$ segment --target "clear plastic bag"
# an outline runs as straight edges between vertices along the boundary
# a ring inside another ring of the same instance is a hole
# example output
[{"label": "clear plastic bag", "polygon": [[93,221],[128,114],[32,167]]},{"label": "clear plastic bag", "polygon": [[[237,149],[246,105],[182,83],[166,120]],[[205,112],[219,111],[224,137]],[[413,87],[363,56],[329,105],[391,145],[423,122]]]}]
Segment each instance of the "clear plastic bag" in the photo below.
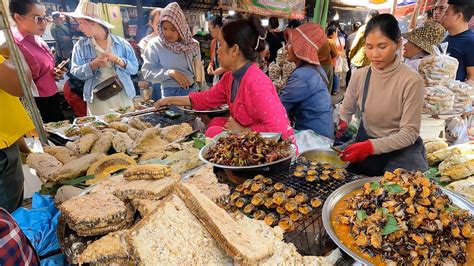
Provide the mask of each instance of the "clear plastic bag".
[{"label": "clear plastic bag", "polygon": [[455,95],[455,99],[453,108],[456,113],[459,113],[464,112],[469,110],[472,104],[472,98],[474,95],[474,87],[470,84],[459,81],[453,80],[455,81],[451,81],[447,84],[447,88],[451,90]]},{"label": "clear plastic bag", "polygon": [[447,88],[443,86],[439,86],[435,87],[427,87],[426,90],[424,108],[424,112],[435,115],[442,114],[451,114],[453,111],[454,101],[455,97],[454,93]]},{"label": "clear plastic bag", "polygon": [[343,56],[338,56],[336,61],[335,72],[335,73],[342,74],[348,72],[349,69],[347,61],[345,57]]},{"label": "clear plastic bag", "polygon": [[436,86],[445,85],[456,78],[457,68],[458,70],[459,63],[457,59],[448,55],[447,52],[448,43],[441,43],[441,50],[434,46],[435,54],[426,57],[422,59],[419,65],[419,74],[424,78],[426,87],[432,87]]}]

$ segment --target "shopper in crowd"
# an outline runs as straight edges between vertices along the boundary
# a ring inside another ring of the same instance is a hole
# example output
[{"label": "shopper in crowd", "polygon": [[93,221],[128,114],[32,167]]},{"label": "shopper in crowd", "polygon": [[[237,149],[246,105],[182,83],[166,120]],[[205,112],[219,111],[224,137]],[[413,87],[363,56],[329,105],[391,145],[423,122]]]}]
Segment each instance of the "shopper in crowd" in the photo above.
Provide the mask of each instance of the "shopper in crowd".
[{"label": "shopper in crowd", "polygon": [[217,52],[219,61],[222,67],[229,70],[216,85],[207,91],[192,93],[188,96],[164,98],[156,103],[155,107],[170,105],[192,106],[195,110],[209,110],[225,104],[229,104],[230,117],[217,117],[211,120],[205,135],[211,138],[223,131],[242,132],[252,131],[259,132],[280,132],[284,138],[293,138],[293,133],[285,110],[271,81],[258,67],[255,63],[257,56],[265,47],[265,31],[258,18],[252,15],[249,19],[233,21],[224,25],[219,36],[220,47]]},{"label": "shopper in crowd", "polygon": [[212,37],[210,48],[210,55],[211,59],[208,66],[207,71],[208,74],[213,76],[213,85],[217,84],[221,76],[225,71],[220,65],[217,58],[217,49],[219,48],[218,39],[219,34],[221,29],[223,25],[222,18],[219,16],[214,16],[208,20],[208,27]]},{"label": "shopper in crowd", "polygon": [[[0,207],[12,212],[22,205],[23,199],[23,190],[24,178],[18,143],[22,140],[23,135],[34,129],[33,124],[18,98],[23,96],[23,91],[21,87],[17,72],[13,64],[5,60],[4,56],[0,55],[0,184]],[[29,69],[25,69],[25,81],[31,82],[31,74]]]},{"label": "shopper in crowd", "polygon": [[456,76],[456,80],[465,81],[467,80],[474,81],[474,54],[473,50],[474,44],[474,32],[469,29],[469,23],[474,13],[474,2],[471,0],[448,0],[448,7],[443,20],[442,23],[449,35],[445,38],[443,42],[448,42],[448,54],[458,60],[459,64]]},{"label": "shopper in crowd", "polygon": [[332,60],[333,73],[333,78],[332,87],[328,89],[330,89],[332,95],[337,95],[339,90],[340,83],[340,79],[344,73],[336,73],[335,70],[336,65],[339,57],[344,57],[344,44],[338,36],[338,28],[334,26],[329,26],[326,32],[329,44],[334,47],[337,53],[336,58],[335,56]]},{"label": "shopper in crowd", "polygon": [[398,23],[395,17],[389,14],[382,14],[371,19],[368,23],[364,34],[365,42],[365,51],[371,64],[354,72],[344,97],[340,110],[337,137],[346,131],[352,116],[359,109],[362,113],[362,117],[355,143],[344,149],[341,155],[342,159],[351,163],[348,169],[352,172],[369,176],[381,176],[386,171],[392,171],[399,167],[411,171],[424,171],[428,169],[423,142],[419,136],[424,95],[424,82],[419,74],[403,63],[397,53],[402,44],[401,34]]},{"label": "shopper in crowd", "polygon": [[437,23],[442,23],[442,21],[448,8],[448,0],[437,0],[433,9],[433,17],[434,21],[439,22]]},{"label": "shopper in crowd", "polygon": [[[362,25],[361,22],[357,21],[358,22],[354,22],[353,27],[353,32],[347,37],[346,42],[345,50],[348,63],[349,67],[351,65],[350,60],[350,51],[353,44],[353,42],[357,34],[358,30],[361,26]],[[346,87],[351,77],[352,71],[350,67],[347,73],[346,74]]]},{"label": "shopper in crowd", "polygon": [[277,56],[277,53],[279,49],[283,47],[285,41],[284,37],[284,33],[279,29],[279,21],[277,17],[270,17],[269,19],[266,36],[266,42],[268,43],[269,47],[269,56],[268,61],[269,63],[274,62]]},{"label": "shopper in crowd", "polygon": [[72,36],[69,30],[65,24],[64,26],[64,16],[59,12],[53,12],[52,15],[53,20],[53,24],[50,30],[51,34],[55,41],[55,47],[56,63],[58,64],[65,60],[70,59],[72,53],[73,45]]},{"label": "shopper in crowd", "polygon": [[288,52],[288,60],[296,64],[296,68],[291,74],[286,85],[280,93],[280,99],[294,125],[295,130],[303,130],[310,129],[323,136],[334,139],[334,130],[332,112],[331,98],[327,87],[328,81],[324,70],[320,65],[319,59],[317,55],[317,51],[327,40],[323,29],[319,25],[312,23],[307,23],[295,29],[285,31],[287,43],[286,48]]},{"label": "shopper in crowd", "polygon": [[442,25],[436,22],[429,22],[431,23],[426,23],[421,27],[416,29],[411,32],[405,33],[401,36],[407,41],[403,46],[403,56],[405,59],[405,63],[417,71],[418,71],[418,67],[422,59],[430,54],[434,54],[434,50],[433,46],[438,46],[444,38],[445,31]]},{"label": "shopper in crowd", "polygon": [[[156,37],[158,37],[159,33],[159,25],[162,9],[163,8],[156,8],[150,12],[148,26],[150,27],[151,31],[148,35],[143,38],[138,44],[138,45],[140,49],[140,54],[143,60],[144,60],[144,54],[150,40]],[[161,85],[160,83],[153,83],[152,81],[152,93],[151,98],[155,101],[162,98]],[[142,87],[144,86],[140,86],[138,87]]]},{"label": "shopper in crowd", "polygon": [[173,2],[165,7],[162,11],[159,26],[159,36],[150,42],[145,52],[144,61],[142,70],[145,80],[155,83],[161,83],[162,91],[164,97],[188,95],[190,92],[198,90],[198,86],[195,82],[194,64],[195,60],[201,60],[199,44],[192,36],[190,29],[183,12],[177,3]]},{"label": "shopper in crowd", "polygon": [[133,104],[132,99],[136,94],[131,77],[138,72],[138,62],[133,49],[131,45],[124,39],[111,33],[110,30],[114,26],[103,20],[100,5],[86,1],[81,1],[74,12],[64,14],[75,19],[79,25],[79,29],[83,32],[86,37],[79,40],[75,45],[73,51],[71,73],[76,77],[85,81],[83,92],[83,97],[87,104],[87,111],[88,115],[101,115],[109,113],[111,109],[122,106],[129,106]]},{"label": "shopper in crowd", "polygon": [[359,28],[352,44],[349,56],[351,64],[351,68],[360,68],[366,66],[370,64],[370,62],[365,52],[365,31],[366,25],[368,21],[380,13],[376,10],[370,10],[366,17],[365,24]]},{"label": "shopper in crowd", "polygon": [[321,66],[324,70],[328,79],[328,88],[329,92],[332,89],[334,77],[334,68],[333,61],[337,58],[338,54],[335,44],[333,41],[328,39],[328,41],[323,44],[317,52],[317,53],[320,63]]},{"label": "shopper in crowd", "polygon": [[40,36],[44,34],[48,21],[46,15],[44,6],[40,4],[37,0],[11,0],[9,4],[10,13],[16,24],[16,28],[12,29],[13,36],[17,45],[24,56],[31,71],[33,80],[37,89],[32,91],[37,106],[45,123],[50,122],[64,120],[64,117],[60,107],[61,100],[55,80],[61,79],[65,72],[65,69],[59,69],[55,67],[55,60],[48,46]]}]

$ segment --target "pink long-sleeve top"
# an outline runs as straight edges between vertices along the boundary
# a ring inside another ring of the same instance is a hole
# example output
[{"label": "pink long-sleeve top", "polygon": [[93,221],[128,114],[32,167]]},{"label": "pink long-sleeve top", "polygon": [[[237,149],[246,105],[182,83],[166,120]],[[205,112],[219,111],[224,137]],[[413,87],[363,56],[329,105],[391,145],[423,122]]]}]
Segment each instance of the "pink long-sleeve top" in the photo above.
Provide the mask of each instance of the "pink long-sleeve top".
[{"label": "pink long-sleeve top", "polygon": [[284,138],[294,140],[294,132],[290,125],[286,112],[270,79],[260,70],[256,64],[252,64],[242,78],[235,100],[231,103],[231,91],[233,76],[230,71],[224,74],[221,80],[213,87],[207,91],[192,93],[189,96],[194,110],[208,110],[219,107],[224,104],[228,104],[231,116],[241,125],[248,128],[256,132],[272,132],[281,133]]},{"label": "pink long-sleeve top", "polygon": [[58,92],[58,88],[55,81],[54,74],[54,69],[55,65],[54,58],[46,43],[38,36],[24,35],[14,28],[12,32],[16,43],[26,60],[31,71],[33,80],[39,92],[39,97],[47,97],[52,96]]}]

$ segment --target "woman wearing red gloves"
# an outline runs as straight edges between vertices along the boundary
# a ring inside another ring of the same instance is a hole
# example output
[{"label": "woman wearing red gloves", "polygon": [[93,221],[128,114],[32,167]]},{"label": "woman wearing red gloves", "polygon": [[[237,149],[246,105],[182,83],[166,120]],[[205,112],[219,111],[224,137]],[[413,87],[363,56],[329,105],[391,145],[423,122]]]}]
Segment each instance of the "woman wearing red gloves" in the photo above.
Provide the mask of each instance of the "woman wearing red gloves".
[{"label": "woman wearing red gloves", "polygon": [[401,35],[397,20],[391,14],[382,14],[371,19],[367,25],[365,33],[365,47],[367,56],[371,62],[371,65],[358,70],[353,74],[340,109],[340,119],[337,136],[345,132],[352,116],[358,108],[362,113],[362,117],[355,143],[347,147],[341,154],[342,160],[351,162],[348,171],[369,176],[383,175],[385,171],[392,171],[397,168],[402,168],[413,171],[424,171],[428,169],[423,143],[419,135],[423,102],[424,86],[422,78],[414,71],[402,63],[400,57],[397,53],[401,46]]}]

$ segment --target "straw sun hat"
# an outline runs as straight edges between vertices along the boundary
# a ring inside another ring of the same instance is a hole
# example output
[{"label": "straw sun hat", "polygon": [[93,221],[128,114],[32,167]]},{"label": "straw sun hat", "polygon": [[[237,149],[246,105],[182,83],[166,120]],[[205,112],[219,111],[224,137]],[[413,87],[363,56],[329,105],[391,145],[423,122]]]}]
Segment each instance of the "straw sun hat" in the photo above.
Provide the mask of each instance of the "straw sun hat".
[{"label": "straw sun hat", "polygon": [[436,22],[429,22],[425,24],[425,25],[410,32],[401,34],[404,38],[417,46],[432,55],[434,52],[433,46],[438,46],[442,41],[444,39],[445,31],[444,27],[440,24]]},{"label": "straw sun hat", "polygon": [[309,63],[319,65],[318,50],[327,42],[327,38],[325,33],[323,29],[320,25],[313,23],[306,23],[294,29],[289,29],[285,31],[285,37],[287,41],[291,42],[296,56],[300,59],[305,61]]},{"label": "straw sun hat", "polygon": [[70,17],[82,19],[87,19],[93,21],[102,25],[110,29],[116,27],[102,19],[102,9],[100,5],[95,3],[90,2],[87,0],[80,0],[80,1],[74,12],[66,12],[61,14],[63,14]]}]

